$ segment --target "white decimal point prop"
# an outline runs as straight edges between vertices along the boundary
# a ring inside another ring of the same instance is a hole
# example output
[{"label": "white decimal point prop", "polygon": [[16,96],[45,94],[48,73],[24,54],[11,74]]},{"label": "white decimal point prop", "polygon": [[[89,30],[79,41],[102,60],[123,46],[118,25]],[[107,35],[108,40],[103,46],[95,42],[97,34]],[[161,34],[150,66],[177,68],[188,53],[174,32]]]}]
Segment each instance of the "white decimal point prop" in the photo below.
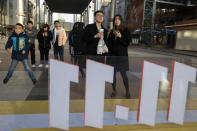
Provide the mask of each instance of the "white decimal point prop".
[{"label": "white decimal point prop", "polygon": [[86,67],[86,77],[87,75],[86,82],[86,86],[85,105],[85,125],[88,126],[99,128],[102,128],[103,126],[103,121],[104,103],[105,85],[105,81],[113,83],[114,68],[110,66],[96,62],[91,60],[87,60]]},{"label": "white decimal point prop", "polygon": [[68,130],[69,128],[69,112],[70,86],[70,82],[78,82],[78,70],[79,70],[78,66],[76,66],[69,64],[57,61],[58,60],[50,60],[50,84],[49,109],[49,126],[52,127]]},{"label": "white decimal point prop", "polygon": [[171,122],[178,124],[183,124],[184,122],[184,115],[186,104],[188,88],[188,84],[190,80],[190,82],[195,82],[196,74],[197,69],[187,65],[182,64],[177,62],[173,62],[172,72],[171,77],[171,86],[169,98],[169,104],[167,116],[167,119]]},{"label": "white decimal point prop", "polygon": [[117,119],[128,120],[129,112],[129,107],[124,106],[120,105],[116,105],[115,108],[115,118]]},{"label": "white decimal point prop", "polygon": [[159,87],[159,82],[162,81],[166,81],[167,79],[167,77],[168,69],[159,65],[146,61],[144,61],[143,64],[143,68],[141,81],[141,85],[139,99],[139,103],[137,120],[139,123],[148,125],[153,126],[155,125],[155,121],[157,108],[157,104]]}]

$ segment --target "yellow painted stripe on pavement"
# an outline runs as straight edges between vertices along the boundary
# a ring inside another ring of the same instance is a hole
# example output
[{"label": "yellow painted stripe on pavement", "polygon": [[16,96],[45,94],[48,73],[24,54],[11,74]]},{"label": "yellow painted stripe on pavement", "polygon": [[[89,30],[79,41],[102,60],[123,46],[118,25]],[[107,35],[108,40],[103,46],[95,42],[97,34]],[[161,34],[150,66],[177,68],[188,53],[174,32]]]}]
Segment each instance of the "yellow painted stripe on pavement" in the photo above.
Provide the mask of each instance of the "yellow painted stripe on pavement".
[{"label": "yellow painted stripe on pavement", "polygon": [[[13,114],[37,114],[48,113],[48,101],[0,101],[0,115]],[[130,109],[130,111],[137,111],[138,107],[138,99],[105,99],[104,111],[107,112],[113,112],[114,110],[115,104],[119,104],[121,105],[128,106]],[[84,112],[84,105],[85,101],[83,100],[71,100],[70,103],[70,112],[73,113],[79,113]],[[169,99],[159,99],[158,102],[158,110],[167,110],[168,100]],[[188,100],[186,109],[189,110],[197,110],[197,100]]]}]

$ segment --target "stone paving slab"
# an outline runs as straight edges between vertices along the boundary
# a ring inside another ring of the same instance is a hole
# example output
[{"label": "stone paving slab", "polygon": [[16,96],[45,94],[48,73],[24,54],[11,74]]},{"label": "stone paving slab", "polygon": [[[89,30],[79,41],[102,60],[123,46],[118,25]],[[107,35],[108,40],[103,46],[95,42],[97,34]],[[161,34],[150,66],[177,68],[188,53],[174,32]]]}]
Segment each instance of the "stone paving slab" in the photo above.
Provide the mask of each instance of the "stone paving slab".
[{"label": "stone paving slab", "polygon": [[[3,80],[7,73],[6,71],[0,71],[0,100],[25,100],[26,98],[29,94],[34,86],[30,78],[29,77],[28,73],[24,71],[15,71],[13,75],[10,79],[7,84],[3,84]],[[42,72],[43,71],[34,71],[36,77],[38,80],[40,76]]]}]

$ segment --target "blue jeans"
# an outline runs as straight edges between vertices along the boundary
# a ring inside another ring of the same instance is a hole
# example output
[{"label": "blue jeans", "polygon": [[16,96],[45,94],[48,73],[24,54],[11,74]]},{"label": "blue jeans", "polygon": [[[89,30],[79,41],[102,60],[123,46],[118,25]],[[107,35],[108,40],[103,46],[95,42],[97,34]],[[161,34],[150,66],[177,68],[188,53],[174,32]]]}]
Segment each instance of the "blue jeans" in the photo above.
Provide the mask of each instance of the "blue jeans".
[{"label": "blue jeans", "polygon": [[64,46],[54,46],[54,55],[55,59],[58,59],[58,53],[60,57],[61,62],[62,61],[64,61],[64,55],[63,57],[64,53]]},{"label": "blue jeans", "polygon": [[[29,65],[28,60],[29,59],[25,59],[23,60],[22,61],[23,65],[26,71],[28,71],[28,73],[31,79],[35,79],[34,73],[33,72]],[[9,79],[12,75],[19,61],[14,59],[13,58],[10,66],[8,70],[8,72],[6,78],[8,78]]]}]

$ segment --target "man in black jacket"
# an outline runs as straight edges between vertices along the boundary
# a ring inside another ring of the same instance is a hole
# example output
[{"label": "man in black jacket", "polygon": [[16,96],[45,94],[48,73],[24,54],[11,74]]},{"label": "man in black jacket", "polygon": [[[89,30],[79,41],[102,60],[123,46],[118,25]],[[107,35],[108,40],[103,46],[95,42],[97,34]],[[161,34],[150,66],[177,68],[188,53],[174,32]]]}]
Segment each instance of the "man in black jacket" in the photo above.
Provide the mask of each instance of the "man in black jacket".
[{"label": "man in black jacket", "polygon": [[[86,41],[86,55],[98,55],[97,52],[97,46],[100,39],[100,38],[104,38],[105,43],[107,43],[107,31],[102,25],[103,20],[104,22],[104,13],[101,11],[97,11],[94,13],[95,23],[87,25],[85,29],[84,38],[85,43]],[[101,29],[104,29],[104,33],[99,33],[100,28]]]}]

